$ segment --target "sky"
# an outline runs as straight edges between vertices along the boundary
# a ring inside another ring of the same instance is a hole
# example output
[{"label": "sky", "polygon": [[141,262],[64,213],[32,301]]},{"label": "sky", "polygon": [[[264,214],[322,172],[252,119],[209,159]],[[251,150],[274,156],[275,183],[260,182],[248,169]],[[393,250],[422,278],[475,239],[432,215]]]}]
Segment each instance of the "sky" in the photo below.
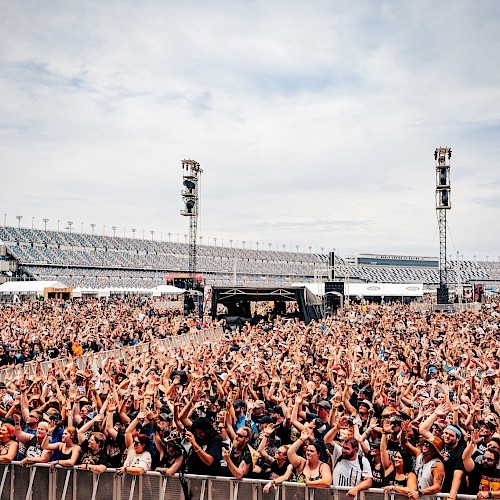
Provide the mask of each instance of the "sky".
[{"label": "sky", "polygon": [[435,147],[451,146],[451,209],[448,213],[447,254],[468,259],[500,260],[500,63],[500,3],[496,0],[387,0],[316,0],[309,2],[290,0],[173,1],[169,0],[120,1],[0,0],[0,222],[17,226],[16,215],[23,215],[21,226],[44,228],[43,218],[48,218],[47,229],[63,229],[73,220],[73,230],[103,234],[132,236],[131,228],[137,229],[136,237],[183,241],[190,222],[181,216],[182,158],[195,159],[201,166],[199,234],[204,244],[258,248],[320,252],[334,249],[340,257],[363,252],[404,255],[439,256],[439,236],[435,205]]}]

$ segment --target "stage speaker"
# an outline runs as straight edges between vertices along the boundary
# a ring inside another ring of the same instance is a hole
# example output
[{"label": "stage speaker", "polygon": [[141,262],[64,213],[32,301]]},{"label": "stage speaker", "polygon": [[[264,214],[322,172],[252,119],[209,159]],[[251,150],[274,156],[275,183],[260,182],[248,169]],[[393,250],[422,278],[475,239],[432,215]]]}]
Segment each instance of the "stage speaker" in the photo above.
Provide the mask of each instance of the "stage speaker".
[{"label": "stage speaker", "polygon": [[449,293],[448,286],[446,285],[440,285],[440,286],[437,290],[437,303],[440,304],[449,304]]},{"label": "stage speaker", "polygon": [[342,294],[340,295],[344,295],[344,289],[345,283],[343,282],[328,281],[326,282],[325,283],[325,295],[329,292],[336,292]]},{"label": "stage speaker", "polygon": [[329,251],[329,265],[332,267],[334,267],[334,262],[335,252],[331,251],[330,253]]},{"label": "stage speaker", "polygon": [[329,278],[330,280],[334,280],[335,278],[335,252],[331,251],[330,253],[329,251]]}]

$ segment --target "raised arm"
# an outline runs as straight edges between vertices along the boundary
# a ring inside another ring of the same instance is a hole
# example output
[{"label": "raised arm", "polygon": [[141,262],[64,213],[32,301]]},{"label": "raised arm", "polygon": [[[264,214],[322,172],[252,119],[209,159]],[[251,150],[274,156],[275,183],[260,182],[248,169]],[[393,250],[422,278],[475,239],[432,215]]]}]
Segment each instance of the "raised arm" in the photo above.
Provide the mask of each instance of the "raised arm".
[{"label": "raised arm", "polygon": [[469,473],[475,468],[475,464],[472,458],[473,454],[477,448],[477,443],[481,441],[479,434],[479,430],[476,429],[472,431],[470,440],[467,445],[463,452],[462,457],[463,462],[465,470]]},{"label": "raised arm", "polygon": [[297,451],[302,444],[310,437],[311,431],[308,429],[303,429],[300,436],[290,447],[287,452],[287,455],[291,463],[298,472],[301,472],[304,467],[306,463],[306,460],[298,455]]}]

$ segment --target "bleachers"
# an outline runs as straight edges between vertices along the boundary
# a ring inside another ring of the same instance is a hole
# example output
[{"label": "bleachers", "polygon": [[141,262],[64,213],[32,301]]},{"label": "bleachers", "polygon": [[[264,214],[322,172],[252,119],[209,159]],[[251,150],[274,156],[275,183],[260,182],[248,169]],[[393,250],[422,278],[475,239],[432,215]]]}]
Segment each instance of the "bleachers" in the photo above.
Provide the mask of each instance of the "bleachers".
[{"label": "bleachers", "polygon": [[[137,239],[9,227],[1,227],[0,240],[6,243],[10,254],[36,279],[57,279],[73,286],[154,286],[164,282],[163,273],[188,272],[189,262],[189,246],[184,243],[163,242]],[[324,256],[298,252],[228,248],[217,246],[199,245],[197,249],[197,270],[209,279],[226,281],[236,271],[240,279],[272,282],[284,280],[294,281],[311,279],[317,269],[325,269]]]},{"label": "bleachers", "polygon": [[[110,286],[136,287],[155,286],[164,282],[164,273],[188,272],[189,246],[185,243],[164,242],[133,238],[127,238],[13,227],[0,227],[0,240],[6,243],[9,253],[36,279],[57,279],[71,286],[93,287]],[[222,283],[232,279],[236,270],[237,280],[250,284],[283,281],[305,281],[326,273],[329,255],[324,254],[271,250],[199,245],[197,249],[197,271],[205,275],[207,282]],[[356,281],[390,283],[413,283],[436,284],[440,281],[438,270],[434,268],[416,268],[348,265],[336,255],[336,274]],[[500,281],[500,262],[459,261],[451,263],[448,277],[449,283],[488,282]]]}]

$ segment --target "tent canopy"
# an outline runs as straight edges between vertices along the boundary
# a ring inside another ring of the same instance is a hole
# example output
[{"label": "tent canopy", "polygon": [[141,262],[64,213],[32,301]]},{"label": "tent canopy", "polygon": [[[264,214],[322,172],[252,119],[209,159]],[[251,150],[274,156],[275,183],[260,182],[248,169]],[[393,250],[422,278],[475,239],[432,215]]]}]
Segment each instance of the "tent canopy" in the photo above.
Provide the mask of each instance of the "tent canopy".
[{"label": "tent canopy", "polygon": [[34,293],[43,294],[46,288],[65,289],[69,288],[68,286],[58,281],[10,281],[0,285],[0,293],[9,293],[13,294]]},{"label": "tent canopy", "polygon": [[153,293],[158,292],[158,293],[171,294],[181,294],[185,292],[185,290],[181,288],[176,287],[172,285],[160,285],[152,289]]}]

